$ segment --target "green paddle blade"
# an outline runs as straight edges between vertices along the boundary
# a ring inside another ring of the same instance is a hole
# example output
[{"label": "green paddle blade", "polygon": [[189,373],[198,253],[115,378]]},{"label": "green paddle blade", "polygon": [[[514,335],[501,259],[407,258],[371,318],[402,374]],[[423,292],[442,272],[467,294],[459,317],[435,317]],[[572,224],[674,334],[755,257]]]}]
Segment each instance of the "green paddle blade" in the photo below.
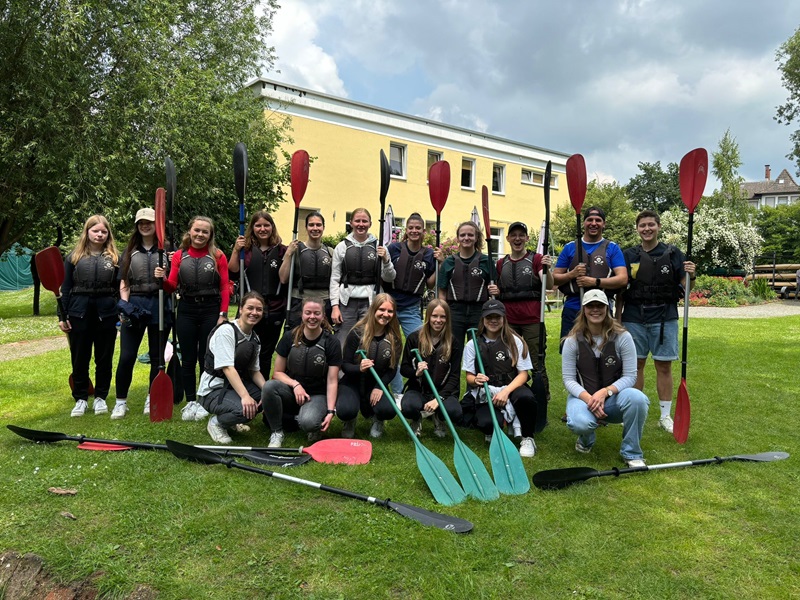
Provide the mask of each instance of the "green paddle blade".
[{"label": "green paddle blade", "polygon": [[467,498],[466,494],[442,460],[415,439],[417,465],[436,502],[448,506],[463,502]]},{"label": "green paddle blade", "polygon": [[[495,483],[500,493],[507,494],[524,494],[530,490],[530,483],[521,458],[515,445],[497,425],[496,425],[490,446],[490,460]],[[489,411],[494,415],[494,410]]]},{"label": "green paddle blade", "polygon": [[477,455],[463,443],[460,439],[456,438],[456,443],[454,449],[454,465],[464,490],[467,495],[478,500],[489,501],[499,498],[499,491],[484,465]]}]

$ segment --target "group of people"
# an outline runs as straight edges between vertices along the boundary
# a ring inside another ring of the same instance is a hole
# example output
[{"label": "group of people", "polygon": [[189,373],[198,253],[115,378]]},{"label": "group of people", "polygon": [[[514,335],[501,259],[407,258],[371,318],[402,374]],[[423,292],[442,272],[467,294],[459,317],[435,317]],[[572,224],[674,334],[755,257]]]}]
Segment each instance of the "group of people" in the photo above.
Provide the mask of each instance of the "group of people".
[{"label": "group of people", "polygon": [[[252,215],[244,235],[237,238],[229,258],[216,246],[213,220],[194,216],[178,248],[169,248],[163,264],[157,250],[153,209],[140,209],[127,249],[119,256],[108,221],[98,214],[88,218],[75,249],[65,258],[64,311],[58,325],[72,336],[74,417],[88,410],[89,364],[93,349],[96,366],[93,411],[106,414],[118,317],[123,322],[112,419],[125,418],[135,356],[145,332],[148,336],[152,383],[165,350],[158,343],[158,296],[179,297],[175,313],[170,302],[164,312],[180,346],[180,382],[186,401],[181,413],[184,420],[208,420],[207,429],[215,443],[231,443],[230,433],[245,430],[260,412],[270,434],[269,447],[281,447],[286,432],[301,430],[314,442],[339,418],[342,437],[354,437],[359,413],[368,421],[370,437],[378,438],[399,410],[420,436],[424,416],[432,416],[435,436],[446,436],[442,409],[454,423],[479,429],[489,440],[494,431],[491,410],[519,442],[520,456],[533,457],[537,449],[533,438],[546,427],[549,386],[544,360],[542,308],[544,290],[559,286],[567,297],[562,314],[562,376],[568,393],[566,424],[577,436],[576,450],[591,452],[599,423],[623,422],[622,458],[631,465],[644,464],[640,441],[649,401],[642,391],[645,360],[650,353],[655,361],[662,427],[671,431],[672,361],[677,360],[677,301],[687,272],[694,279],[694,267],[677,248],[658,242],[659,216],[644,210],[636,219],[642,245],[624,251],[602,236],[606,215],[594,206],[585,211],[583,239],[566,245],[554,266],[551,257],[528,250],[528,228],[522,221],[510,224],[506,239],[511,251],[493,263],[483,251],[484,233],[470,220],[457,226],[458,252],[446,257],[441,249],[423,246],[425,221],[417,212],[408,217],[402,239],[385,247],[369,232],[373,219],[364,207],[351,212],[350,233],[332,249],[321,243],[326,221],[318,211],[305,216],[306,240],[283,244],[271,214],[261,210]],[[239,276],[244,283],[236,318],[228,322],[231,281]],[[439,294],[423,308],[424,292],[435,287]]]}]

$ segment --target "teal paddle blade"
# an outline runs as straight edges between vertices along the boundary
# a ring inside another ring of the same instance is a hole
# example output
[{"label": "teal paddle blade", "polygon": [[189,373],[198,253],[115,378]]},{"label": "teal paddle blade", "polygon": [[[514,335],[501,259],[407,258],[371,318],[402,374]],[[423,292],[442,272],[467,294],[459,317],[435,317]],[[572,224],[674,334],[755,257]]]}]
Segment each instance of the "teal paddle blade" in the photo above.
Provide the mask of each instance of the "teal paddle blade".
[{"label": "teal paddle blade", "polygon": [[448,506],[461,503],[467,498],[466,494],[444,463],[428,449],[415,439],[417,465],[436,502]]},{"label": "teal paddle blade", "polygon": [[454,458],[454,464],[463,488],[467,495],[478,500],[487,501],[498,499],[500,494],[496,486],[483,463],[476,454],[459,439],[455,437]]}]

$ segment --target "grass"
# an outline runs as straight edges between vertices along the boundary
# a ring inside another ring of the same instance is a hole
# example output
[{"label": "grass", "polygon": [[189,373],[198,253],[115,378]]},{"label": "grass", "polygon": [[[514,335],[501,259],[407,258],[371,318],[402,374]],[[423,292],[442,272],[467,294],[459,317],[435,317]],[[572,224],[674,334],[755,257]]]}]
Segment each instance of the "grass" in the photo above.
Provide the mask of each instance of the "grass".
[{"label": "grass", "polygon": [[40,315],[32,318],[32,287],[24,290],[9,292],[0,292],[0,344],[24,340],[34,340],[61,335],[57,325],[56,310],[56,303],[54,295],[46,290],[42,290],[40,300]]},{"label": "grass", "polygon": [[[682,447],[657,427],[658,405],[653,402],[642,442],[649,464],[776,450],[792,452],[790,460],[768,464],[736,463],[597,479],[556,492],[536,491],[483,504],[472,500],[450,508],[435,504],[417,469],[412,446],[397,420],[388,423],[385,437],[374,442],[372,463],[352,468],[310,463],[287,474],[468,519],[475,524],[474,532],[462,536],[428,528],[377,507],[237,470],[187,463],[158,452],[81,452],[70,442],[39,446],[0,430],[0,486],[0,549],[40,554],[49,568],[65,581],[93,577],[104,598],[121,598],[143,583],[159,591],[159,598],[276,598],[280,599],[437,598],[790,598],[800,596],[800,518],[796,406],[800,391],[796,370],[800,360],[800,316],[775,319],[693,319],[690,326],[688,390],[692,401],[692,427],[688,442]],[[151,425],[141,413],[148,367],[137,364],[131,394],[131,414],[121,422],[91,415],[71,420],[66,349],[35,357],[0,363],[0,422],[70,434],[158,442],[169,439],[208,444],[204,425],[176,420]],[[620,426],[602,428],[592,455],[574,453],[574,438],[559,420],[565,406],[556,343],[558,316],[551,312],[549,368],[553,397],[550,426],[537,438],[538,456],[525,462],[529,476],[542,469],[576,466],[604,469],[619,465]],[[426,421],[423,442],[452,467],[453,440],[435,438]],[[488,464],[487,448],[477,431],[462,431],[462,439]],[[266,433],[258,419],[250,433],[236,438],[246,445],[265,445]],[[55,496],[46,491],[50,486],[77,488],[77,496]],[[646,392],[654,397],[654,372],[648,364]],[[366,437],[368,425],[360,418],[356,434]],[[287,436],[287,445],[303,445],[298,434]],[[342,425],[335,419],[331,434],[337,437]],[[0,315],[9,310],[0,294]],[[76,521],[59,515],[63,510],[74,514]]]}]

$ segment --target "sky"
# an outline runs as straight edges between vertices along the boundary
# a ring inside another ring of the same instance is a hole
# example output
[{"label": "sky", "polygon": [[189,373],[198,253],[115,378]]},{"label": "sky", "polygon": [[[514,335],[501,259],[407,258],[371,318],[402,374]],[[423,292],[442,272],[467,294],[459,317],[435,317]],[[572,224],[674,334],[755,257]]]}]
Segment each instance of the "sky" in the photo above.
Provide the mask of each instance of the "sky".
[{"label": "sky", "polygon": [[[748,181],[764,180],[764,165],[770,164],[774,179],[784,167],[794,177],[796,168],[787,157],[793,127],[775,122],[776,108],[787,99],[776,61],[776,51],[800,25],[800,2],[794,0],[404,0],[278,0],[283,4],[274,17],[272,43],[278,58],[272,71],[262,73],[263,77],[403,113],[419,116],[560,152],[584,154],[590,177],[627,183],[638,172],[638,162],[679,163],[682,155],[699,146],[714,152],[727,129],[737,139],[743,164],[739,173]],[[710,177],[706,194],[719,184]]]}]

